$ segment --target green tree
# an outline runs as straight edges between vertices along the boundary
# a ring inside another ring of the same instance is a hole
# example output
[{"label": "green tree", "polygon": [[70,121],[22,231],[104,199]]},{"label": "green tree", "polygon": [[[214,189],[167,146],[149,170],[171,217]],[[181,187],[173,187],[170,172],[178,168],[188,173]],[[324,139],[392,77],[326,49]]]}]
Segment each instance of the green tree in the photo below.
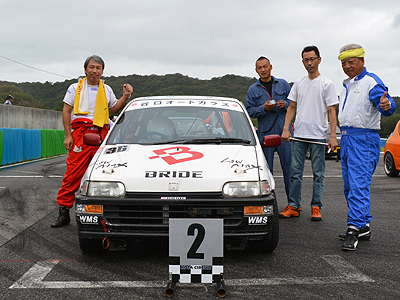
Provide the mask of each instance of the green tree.
[{"label": "green tree", "polygon": [[3,102],[8,95],[12,95],[14,97],[13,104],[14,105],[32,107],[45,109],[49,108],[45,105],[41,103],[32,97],[32,95],[23,92],[18,86],[12,84],[8,85],[0,85],[0,100],[1,98]]},{"label": "green tree", "polygon": [[400,119],[400,114],[398,114],[396,113],[389,117],[382,117],[381,120],[381,129],[379,132],[380,137],[383,138],[387,138],[393,131],[394,130],[397,123]]}]

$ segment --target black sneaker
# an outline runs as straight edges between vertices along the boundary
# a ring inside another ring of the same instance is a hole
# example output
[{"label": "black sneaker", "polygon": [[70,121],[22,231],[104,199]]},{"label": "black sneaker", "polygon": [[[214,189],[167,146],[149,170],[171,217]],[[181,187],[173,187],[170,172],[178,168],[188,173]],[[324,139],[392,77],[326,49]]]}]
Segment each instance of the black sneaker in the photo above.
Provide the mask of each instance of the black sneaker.
[{"label": "black sneaker", "polygon": [[343,244],[342,245],[342,250],[348,250],[352,251],[356,250],[356,248],[358,244],[358,235],[359,231],[352,228],[349,228],[347,231],[345,239]]},{"label": "black sneaker", "polygon": [[[364,228],[359,230],[359,232],[358,239],[361,240],[367,241],[371,240],[372,236],[371,237],[371,232],[370,227],[366,225]],[[339,239],[341,240],[345,240],[346,234],[347,233],[340,233],[339,235]]]},{"label": "black sneaker", "polygon": [[70,223],[69,209],[65,207],[60,207],[59,210],[59,215],[57,218],[51,225],[52,228],[61,227]]}]

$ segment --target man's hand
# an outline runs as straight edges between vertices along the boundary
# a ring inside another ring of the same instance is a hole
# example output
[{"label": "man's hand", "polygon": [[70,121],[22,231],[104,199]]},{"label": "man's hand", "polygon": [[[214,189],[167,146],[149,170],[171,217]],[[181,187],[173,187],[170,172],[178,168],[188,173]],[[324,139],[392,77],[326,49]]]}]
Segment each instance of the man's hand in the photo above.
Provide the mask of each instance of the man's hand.
[{"label": "man's hand", "polygon": [[111,112],[115,113],[113,114],[118,114],[121,109],[123,108],[126,103],[126,102],[131,96],[132,91],[133,93],[133,89],[131,85],[129,84],[124,84],[123,87],[123,94],[122,96],[112,108],[110,108]]},{"label": "man's hand", "polygon": [[285,129],[284,127],[281,137],[281,139],[286,142],[290,142],[290,139],[291,135],[289,129]]},{"label": "man's hand", "polygon": [[133,89],[131,85],[129,84],[124,84],[123,87],[123,96],[127,99],[129,99],[130,98],[133,91]]},{"label": "man's hand", "polygon": [[66,150],[70,151],[68,150],[72,150],[73,144],[73,140],[72,136],[67,136],[64,141],[64,145],[66,149]]},{"label": "man's hand", "polygon": [[283,100],[279,100],[279,102],[278,100],[276,104],[279,108],[284,109],[285,109],[286,105],[285,106],[285,101]]},{"label": "man's hand", "polygon": [[383,94],[383,95],[380,100],[380,106],[383,111],[388,111],[390,109],[391,105],[389,99],[387,97],[387,92],[386,90]]},{"label": "man's hand", "polygon": [[269,111],[273,110],[273,106],[274,108],[275,104],[270,104],[270,102],[271,100],[267,101],[266,101],[263,106],[263,107],[265,111]]},{"label": "man's hand", "polygon": [[336,147],[337,149],[338,143],[336,137],[332,137],[331,135],[329,142],[328,143],[328,149],[332,149],[330,150],[335,151]]}]

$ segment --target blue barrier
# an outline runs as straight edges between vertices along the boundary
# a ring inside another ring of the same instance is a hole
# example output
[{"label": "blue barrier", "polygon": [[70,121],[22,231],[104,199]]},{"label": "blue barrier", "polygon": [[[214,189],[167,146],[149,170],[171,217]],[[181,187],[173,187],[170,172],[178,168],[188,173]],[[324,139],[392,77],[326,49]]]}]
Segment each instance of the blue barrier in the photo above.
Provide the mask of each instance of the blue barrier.
[{"label": "blue barrier", "polygon": [[5,165],[24,161],[29,160],[37,159],[41,157],[41,135],[40,130],[36,129],[8,128],[0,128],[0,130],[3,134],[2,145],[0,145],[2,149],[2,158],[0,159],[1,165]]},{"label": "blue barrier", "polygon": [[32,129],[28,130],[24,129],[23,134],[23,158],[24,160],[28,160],[39,159],[41,156],[41,133],[39,129]]},{"label": "blue barrier", "polygon": [[383,138],[380,139],[381,145],[381,152],[384,152],[385,145],[387,140],[387,138],[383,139]]},{"label": "blue barrier", "polygon": [[64,130],[46,129],[33,129],[11,128],[0,128],[0,166],[26,161],[33,160],[45,157],[49,157],[62,154],[66,154],[67,152],[63,145],[64,135]]},{"label": "blue barrier", "polygon": [[3,152],[2,165],[4,165],[23,161],[23,128],[0,128],[3,133]]}]

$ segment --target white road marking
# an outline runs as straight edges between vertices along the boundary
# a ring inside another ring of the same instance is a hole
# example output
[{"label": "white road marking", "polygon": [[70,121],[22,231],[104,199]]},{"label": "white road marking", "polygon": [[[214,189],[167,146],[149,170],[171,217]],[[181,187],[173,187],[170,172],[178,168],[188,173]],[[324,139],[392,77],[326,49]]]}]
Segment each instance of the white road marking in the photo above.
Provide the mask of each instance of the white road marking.
[{"label": "white road marking", "polygon": [[97,282],[89,281],[68,281],[64,282],[60,281],[42,281],[52,270],[60,261],[42,261],[37,263],[30,269],[16,282],[9,289],[20,288],[48,288],[52,289],[57,288],[61,289],[68,288],[86,288],[127,287],[165,287],[168,282],[154,281],[101,281]]},{"label": "white road marking", "polygon": [[[30,269],[17,281],[9,287],[10,289],[39,288],[55,289],[76,288],[155,288],[166,287],[168,281],[90,281],[44,281],[44,279],[60,261],[41,261],[37,263]],[[371,282],[376,282],[358,270],[338,255],[325,255],[321,257],[340,275],[328,277],[307,277],[303,278],[299,277],[267,278],[241,279],[231,279],[225,280],[227,286],[244,286],[252,285],[263,286],[267,285],[302,284],[310,285],[311,284],[329,284],[348,283]]]},{"label": "white road marking", "polygon": [[301,284],[305,285],[316,284],[331,284],[346,283],[369,282],[375,282],[375,281],[358,270],[353,266],[346,261],[339,255],[326,255],[321,257],[340,274],[338,276],[328,277],[310,277],[302,278],[298,277],[278,278],[274,278],[268,279],[264,278],[246,279],[226,280],[226,284],[234,286],[243,285],[269,285],[292,284]]},{"label": "white road marking", "polygon": [[21,170],[16,170],[16,172],[25,173],[33,174],[37,174],[40,172],[36,172]]}]

